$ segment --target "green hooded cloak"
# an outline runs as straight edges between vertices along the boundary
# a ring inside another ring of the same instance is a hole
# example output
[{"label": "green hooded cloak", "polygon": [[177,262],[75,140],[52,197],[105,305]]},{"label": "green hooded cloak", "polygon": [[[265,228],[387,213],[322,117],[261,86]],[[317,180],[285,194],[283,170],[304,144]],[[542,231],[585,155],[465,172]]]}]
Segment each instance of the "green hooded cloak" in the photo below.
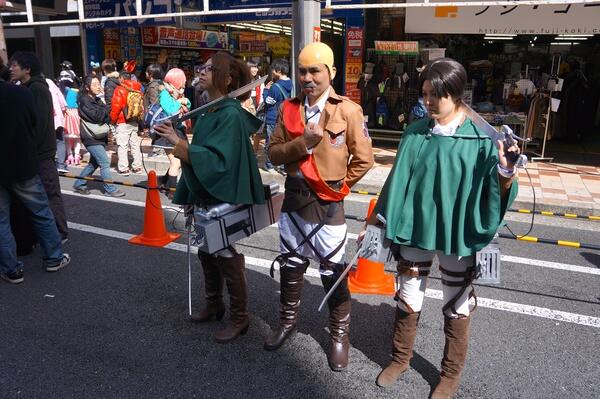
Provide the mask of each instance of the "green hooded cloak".
[{"label": "green hooded cloak", "polygon": [[515,180],[507,197],[502,201],[497,169],[498,159],[497,148],[489,137],[475,126],[470,119],[466,119],[453,136],[431,135],[431,120],[426,118],[412,124],[406,129],[399,147],[393,168],[385,183],[375,211],[385,217],[387,222],[386,237],[395,243],[427,250],[439,250],[448,255],[469,256],[486,246],[493,238],[504,217],[505,212],[517,195],[518,186]]},{"label": "green hooded cloak", "polygon": [[265,200],[264,190],[255,155],[250,142],[250,135],[258,131],[261,121],[243,109],[237,99],[227,99],[220,102],[196,120],[192,141],[189,147],[190,164],[182,162],[182,177],[178,183],[173,202],[177,204],[190,204],[201,203],[207,205],[218,203],[249,204],[263,204]]}]

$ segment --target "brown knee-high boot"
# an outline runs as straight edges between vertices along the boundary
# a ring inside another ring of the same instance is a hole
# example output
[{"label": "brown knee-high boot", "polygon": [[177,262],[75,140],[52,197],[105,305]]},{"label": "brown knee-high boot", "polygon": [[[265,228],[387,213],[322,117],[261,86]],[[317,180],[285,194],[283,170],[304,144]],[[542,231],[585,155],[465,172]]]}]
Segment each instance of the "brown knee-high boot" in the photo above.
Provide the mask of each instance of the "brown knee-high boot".
[{"label": "brown knee-high boot", "polygon": [[198,313],[191,314],[191,320],[194,322],[203,322],[210,321],[214,317],[218,320],[222,320],[225,310],[223,299],[223,287],[224,279],[217,263],[217,258],[202,252],[198,252],[198,256],[200,260],[203,269],[205,282],[205,292],[206,304],[203,310]]},{"label": "brown knee-high boot", "polygon": [[280,318],[279,325],[266,339],[264,345],[264,350],[277,350],[296,330],[297,321],[301,298],[301,292],[303,287],[305,266],[308,266],[308,259],[304,265],[292,268],[287,266],[280,268]]},{"label": "brown knee-high boot", "polygon": [[408,369],[410,361],[412,357],[418,322],[420,316],[420,312],[414,313],[408,313],[396,307],[393,343],[392,350],[392,363],[384,369],[379,375],[376,382],[379,387],[386,387],[390,386],[396,382],[400,375]]},{"label": "brown knee-high boot", "polygon": [[215,341],[222,344],[230,341],[247,332],[249,325],[249,320],[247,308],[247,286],[245,272],[245,261],[243,255],[235,252],[234,256],[230,258],[222,257],[218,257],[218,262],[225,279],[230,298],[230,318],[224,326],[215,332]]},{"label": "brown knee-high boot", "polygon": [[[330,352],[328,354],[328,361],[330,368],[334,371],[342,371],[348,366],[349,360],[349,350],[350,346],[349,339],[350,314],[351,310],[351,299],[347,281],[347,275],[336,289],[328,301],[331,344]],[[334,284],[340,274],[334,273],[332,276],[321,275],[321,279],[326,292],[328,292]]]},{"label": "brown knee-high boot", "polygon": [[453,398],[459,386],[461,373],[465,362],[468,347],[470,318],[453,318],[445,317],[444,327],[444,331],[446,338],[445,343],[444,354],[441,365],[442,370],[439,383],[434,390],[431,397],[433,399],[449,399]]}]

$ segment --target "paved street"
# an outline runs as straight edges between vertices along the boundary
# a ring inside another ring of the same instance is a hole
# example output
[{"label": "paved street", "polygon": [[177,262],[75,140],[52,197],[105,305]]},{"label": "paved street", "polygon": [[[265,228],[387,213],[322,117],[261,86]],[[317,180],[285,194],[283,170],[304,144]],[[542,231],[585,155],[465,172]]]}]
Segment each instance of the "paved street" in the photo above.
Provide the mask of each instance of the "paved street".
[{"label": "paved street", "polygon": [[[25,283],[19,286],[0,283],[0,398],[122,398],[207,397],[270,398],[426,398],[437,381],[443,344],[439,272],[435,271],[430,279],[411,368],[392,389],[380,389],[373,381],[390,359],[391,333],[395,303],[391,297],[354,295],[351,328],[351,362],[347,372],[335,373],[328,368],[324,351],[328,344],[327,315],[316,310],[324,294],[315,269],[309,269],[305,284],[298,335],[275,353],[262,350],[263,340],[277,320],[278,282],[268,275],[268,267],[278,252],[278,233],[273,225],[237,245],[247,258],[251,327],[246,335],[229,344],[221,345],[211,341],[217,323],[192,324],[187,321],[187,262],[184,238],[162,249],[129,245],[126,239],[142,231],[144,190],[126,187],[124,199],[105,199],[96,188],[89,197],[69,193],[73,180],[61,177],[72,235],[65,249],[74,259],[67,269],[53,275],[42,270],[39,252],[25,258]],[[479,306],[473,317],[469,354],[458,398],[600,398],[598,355],[600,351],[600,252],[501,239],[503,265],[501,286],[477,286]],[[583,221],[536,216],[532,236],[600,244],[600,222]],[[193,271],[193,306],[198,309],[203,303],[203,286],[199,264],[194,256]],[[346,214],[364,216],[369,196],[351,195],[346,202]],[[527,232],[531,216],[510,213],[506,221],[516,234]],[[350,221],[348,253],[352,256],[361,223]],[[182,217],[167,209],[166,219],[171,229],[183,229]]]}]

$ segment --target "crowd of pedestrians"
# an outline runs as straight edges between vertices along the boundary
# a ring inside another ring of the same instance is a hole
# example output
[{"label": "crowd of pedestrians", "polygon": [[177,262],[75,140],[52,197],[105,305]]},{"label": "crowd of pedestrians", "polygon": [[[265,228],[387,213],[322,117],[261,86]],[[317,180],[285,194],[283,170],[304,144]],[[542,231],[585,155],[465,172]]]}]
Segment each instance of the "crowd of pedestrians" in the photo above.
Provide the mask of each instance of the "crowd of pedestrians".
[{"label": "crowd of pedestrians", "polygon": [[[15,93],[15,102],[1,110],[8,115],[18,114],[13,127],[6,128],[4,134],[11,144],[18,142],[17,147],[28,155],[19,154],[19,162],[13,161],[17,153],[11,151],[12,145],[3,147],[2,163],[7,162],[7,166],[2,168],[0,200],[0,233],[15,237],[2,243],[2,262],[0,266],[0,276],[9,282],[18,283],[23,281],[22,264],[16,261],[16,253],[22,254],[29,253],[38,241],[42,248],[49,271],[55,271],[67,265],[70,258],[59,249],[68,239],[67,220],[59,183],[59,173],[69,173],[69,167],[81,165],[84,150],[89,154],[89,160],[73,184],[73,192],[84,195],[91,194],[85,179],[99,169],[102,180],[112,180],[111,159],[106,147],[112,139],[116,145],[118,161],[114,171],[121,176],[144,173],[141,142],[149,127],[144,124],[148,112],[158,110],[163,117],[184,113],[207,102],[209,97],[200,83],[202,74],[206,74],[206,65],[199,64],[195,69],[194,76],[189,76],[180,68],[170,68],[157,63],[149,65],[138,78],[134,61],[118,65],[114,59],[106,59],[95,67],[90,75],[80,78],[69,61],[63,61],[60,65],[61,71],[55,80],[45,77],[35,54],[30,52],[18,52],[0,69],[4,102]],[[253,89],[249,98],[242,103],[242,107],[262,120],[262,125],[254,136],[254,151],[258,151],[261,138],[265,138],[265,156],[264,171],[286,173],[281,166],[272,164],[266,150],[273,132],[281,103],[292,95],[292,81],[288,78],[289,64],[285,59],[275,59],[271,66],[269,83],[260,85]],[[169,170],[159,179],[163,188],[175,188],[181,172],[181,161],[173,155],[172,145],[154,136],[152,143],[154,151],[150,156],[162,153],[169,158]],[[113,184],[103,183],[104,196],[120,197],[126,194]],[[179,137],[184,138],[191,133],[192,125],[190,120],[175,127]],[[251,80],[261,77],[257,63],[247,62]],[[51,219],[58,236],[58,244],[53,230],[49,225]],[[19,132],[29,132],[29,136],[17,138]],[[31,210],[34,201],[37,209],[30,215],[27,210]],[[22,163],[27,165],[23,169],[15,166]],[[25,233],[18,232],[25,225]],[[22,225],[21,220],[32,220]],[[35,160],[30,156],[35,151]]]}]

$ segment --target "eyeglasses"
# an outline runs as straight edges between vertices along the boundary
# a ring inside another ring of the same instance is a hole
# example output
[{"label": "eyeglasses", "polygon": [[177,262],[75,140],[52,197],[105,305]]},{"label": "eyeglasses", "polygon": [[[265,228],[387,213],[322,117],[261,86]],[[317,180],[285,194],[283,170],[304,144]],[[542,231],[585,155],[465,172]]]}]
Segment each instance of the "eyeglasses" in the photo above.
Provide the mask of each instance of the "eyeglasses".
[{"label": "eyeglasses", "polygon": [[207,72],[205,73],[211,72],[215,70],[213,65],[211,64],[206,65],[206,64],[198,67],[197,68],[197,73],[198,73]]}]

